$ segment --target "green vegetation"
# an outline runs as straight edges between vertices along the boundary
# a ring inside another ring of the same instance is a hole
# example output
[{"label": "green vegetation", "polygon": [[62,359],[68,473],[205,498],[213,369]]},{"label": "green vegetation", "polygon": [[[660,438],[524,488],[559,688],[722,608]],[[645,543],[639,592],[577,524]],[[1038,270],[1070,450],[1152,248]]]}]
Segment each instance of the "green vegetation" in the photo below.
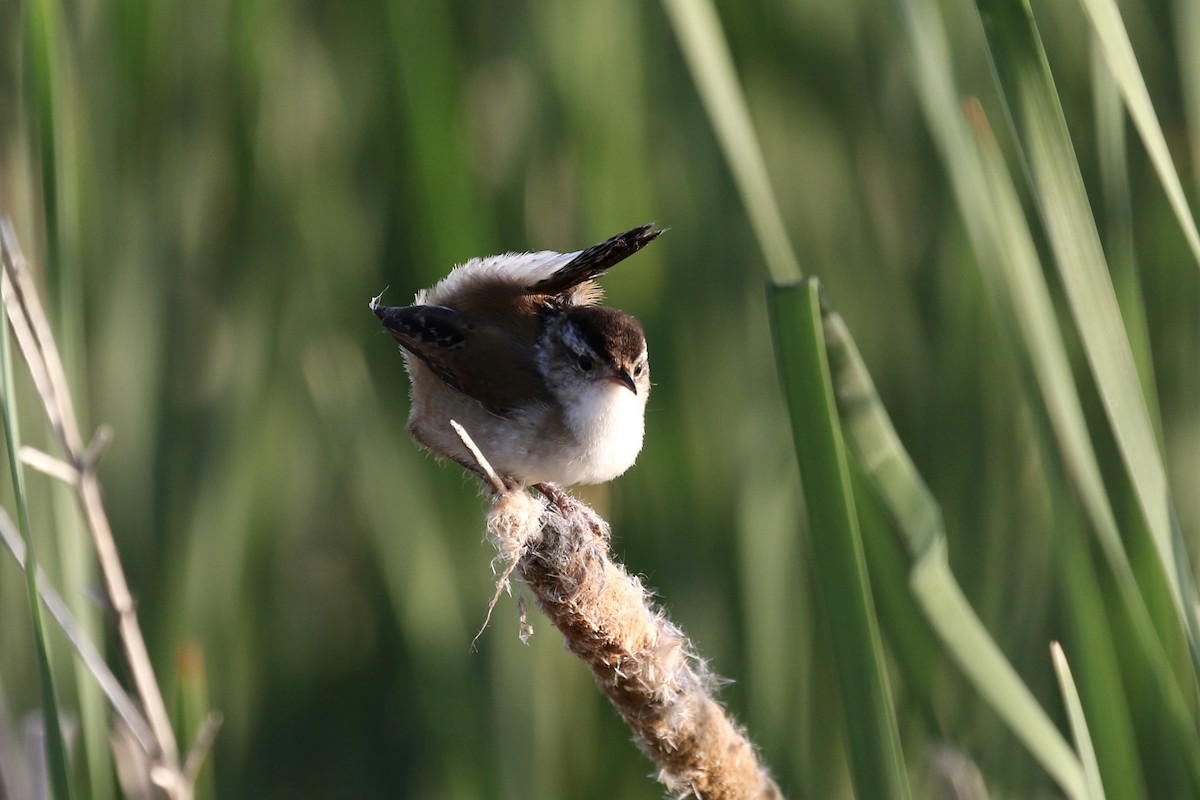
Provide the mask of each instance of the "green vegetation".
[{"label": "green vegetation", "polygon": [[[1189,201],[1200,175],[1200,8],[1191,0],[1115,6],[1103,0],[933,0],[782,3],[598,0],[584,4],[116,2],[0,2],[0,200],[38,274],[86,438],[102,422],[116,433],[98,468],[105,503],[180,746],[186,752],[210,707],[225,715],[199,786],[199,797],[655,798],[663,795],[614,711],[536,611],[529,646],[520,643],[516,601],[504,600],[472,651],[494,585],[476,485],[418,452],[405,434],[407,384],[399,356],[366,305],[377,292],[397,304],[468,257],[509,250],[574,249],[652,219],[671,231],[605,280],[609,300],[645,321],[655,380],[640,463],[611,485],[582,492],[613,523],[615,553],[652,588],[728,685],[722,693],[790,797],[835,797],[905,782],[921,798],[948,779],[983,780],[992,796],[1200,797],[1195,571],[1200,533],[1200,267]],[[67,714],[74,796],[117,797],[104,697],[48,614],[41,623],[55,681],[40,681],[41,633],[30,610],[31,574],[0,553],[0,725],[17,726],[48,703]],[[129,686],[73,493],[37,471],[14,475],[8,460],[0,503],[16,520],[22,483],[36,560]],[[60,454],[17,350],[5,385],[9,442]],[[835,474],[799,474],[796,443],[830,445]],[[786,368],[813,401],[789,412],[775,362]],[[814,529],[808,519],[861,535],[861,558]],[[818,309],[815,286],[762,288],[816,275],[828,293]],[[848,622],[837,592],[873,603]],[[829,367],[795,355],[824,341]]]}]

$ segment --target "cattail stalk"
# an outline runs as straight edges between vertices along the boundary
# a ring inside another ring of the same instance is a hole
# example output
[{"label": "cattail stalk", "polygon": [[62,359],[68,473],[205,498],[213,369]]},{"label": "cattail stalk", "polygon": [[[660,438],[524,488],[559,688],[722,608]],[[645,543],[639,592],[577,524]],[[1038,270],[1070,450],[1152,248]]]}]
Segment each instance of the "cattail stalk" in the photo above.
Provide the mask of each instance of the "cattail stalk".
[{"label": "cattail stalk", "polygon": [[522,490],[497,492],[488,516],[488,532],[502,560],[515,567],[545,613],[565,638],[568,649],[589,665],[598,684],[630,727],[638,744],[658,767],[657,777],[676,797],[712,800],[745,800],[749,798],[782,798],[781,792],[762,764],[744,731],[732,721],[712,695],[716,681],[683,633],[652,601],[639,580],[610,558],[608,525],[592,508],[550,485],[539,499]]}]

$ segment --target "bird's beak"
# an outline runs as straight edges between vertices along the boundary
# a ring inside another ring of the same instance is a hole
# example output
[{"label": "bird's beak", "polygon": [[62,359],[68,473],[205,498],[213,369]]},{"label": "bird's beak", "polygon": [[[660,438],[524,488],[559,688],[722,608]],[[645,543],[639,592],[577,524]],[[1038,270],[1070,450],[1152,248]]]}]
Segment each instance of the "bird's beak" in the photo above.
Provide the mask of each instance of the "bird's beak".
[{"label": "bird's beak", "polygon": [[628,389],[637,396],[638,392],[635,382],[625,369],[617,368],[607,378],[623,386]]}]

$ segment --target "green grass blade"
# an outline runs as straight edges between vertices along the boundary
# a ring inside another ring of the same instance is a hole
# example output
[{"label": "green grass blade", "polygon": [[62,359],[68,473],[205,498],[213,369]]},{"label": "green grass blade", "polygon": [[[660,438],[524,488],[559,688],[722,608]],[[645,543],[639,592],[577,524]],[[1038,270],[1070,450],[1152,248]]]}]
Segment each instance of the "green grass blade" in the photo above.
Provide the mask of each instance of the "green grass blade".
[{"label": "green grass blade", "polygon": [[[885,509],[851,447],[850,454],[851,475],[854,481],[856,509],[882,633],[895,668],[902,673],[906,697],[916,698],[928,708],[936,707],[944,673],[944,649],[923,608],[911,590],[910,560],[906,545],[897,534],[890,512]],[[849,432],[843,423],[843,436]]]},{"label": "green grass blade", "polygon": [[[1179,61],[1179,75],[1181,84],[1182,106],[1189,132],[1200,129],[1200,47],[1195,46],[1200,40],[1200,5],[1191,0],[1176,0],[1172,3],[1173,11],[1176,55]],[[1190,158],[1193,185],[1200,176],[1200,136],[1188,136],[1188,154]]]},{"label": "green grass blade", "polygon": [[[1034,244],[1013,185],[994,141],[986,134],[979,137],[985,188],[990,195],[991,211],[987,218],[996,226],[995,240],[1000,243],[992,258],[982,258],[986,280],[1005,316],[1011,316],[1023,344],[1032,378],[1041,393],[1049,424],[1073,487],[1106,558],[1135,637],[1155,677],[1154,683],[1181,739],[1194,740],[1189,707],[1170,665],[1170,660],[1156,630],[1121,537],[1112,504],[1106,492],[1096,452],[1087,431],[1082,404],[1073,379],[1064,342]],[[1115,723],[1111,729],[1113,739],[1127,739],[1121,728],[1128,721]],[[1084,670],[1108,671],[1093,658],[1083,665]],[[1069,533],[1062,533],[1068,540],[1060,543],[1065,555],[1075,548]],[[1125,752],[1118,761],[1136,760],[1136,753]],[[1068,585],[1080,585],[1069,578],[1072,564],[1067,564]],[[1127,750],[1130,746],[1112,742],[1107,745]],[[1192,773],[1200,766],[1193,757]]]},{"label": "green grass blade", "polygon": [[785,391],[811,526],[814,571],[828,621],[838,670],[854,787],[860,797],[901,798],[909,796],[904,760],[859,530],[848,465],[830,378],[819,305],[819,283],[812,278],[790,286],[772,285],[769,294],[779,373]]},{"label": "green grass blade", "polygon": [[1027,4],[979,0],[990,51],[1018,138],[1025,150],[1035,194],[1083,348],[1125,467],[1166,576],[1181,624],[1186,632],[1195,666],[1200,669],[1200,633],[1195,616],[1196,592],[1188,563],[1172,529],[1173,512],[1165,473],[1099,237],[1041,41]]},{"label": "green grass blade", "polygon": [[55,96],[57,53],[57,40],[59,29],[58,9],[53,0],[36,0],[28,5],[26,36],[26,49],[30,75],[32,79],[35,114],[34,138],[37,142],[41,183],[41,199],[48,246],[48,261],[53,269],[57,268],[60,254],[58,157],[56,133]]},{"label": "green grass blade", "polygon": [[986,631],[960,589],[950,569],[941,514],[919,473],[901,444],[848,330],[837,313],[827,310],[824,324],[826,340],[839,408],[849,444],[857,462],[863,467],[866,479],[899,530],[913,560],[910,581],[913,592],[945,648],[975,688],[1070,798],[1084,797],[1084,776],[1074,753]]},{"label": "green grass blade", "polygon": [[1194,258],[1200,267],[1200,235],[1173,162],[1162,130],[1118,8],[1113,0],[1079,0],[1091,24],[1112,77],[1118,87],[1164,189],[1174,213],[1182,228]]},{"label": "green grass blade", "polygon": [[[9,326],[6,320],[0,323],[0,375],[3,381],[0,402],[9,467],[12,477],[18,524],[24,540],[26,585],[40,679],[42,710],[46,733],[45,746],[52,795],[60,800],[72,797],[72,785],[58,702],[37,589],[37,567],[27,507],[23,466],[18,457],[20,442]],[[7,274],[9,260],[19,258],[14,234],[7,218],[0,218],[0,245],[3,249],[4,270]]]},{"label": "green grass blade", "polygon": [[[1194,740],[1189,707],[1174,674],[1125,550],[1087,427],[1062,336],[1034,242],[1011,179],[986,122],[979,113],[978,132],[973,134],[965,122],[948,55],[945,34],[934,6],[916,0],[899,3],[908,36],[918,96],[948,172],[963,219],[973,243],[988,290],[996,298],[1001,325],[1010,320],[1007,338],[1020,338],[1029,379],[1035,383],[1067,475],[1107,559],[1134,632],[1167,712],[1182,741]],[[1105,729],[1103,742],[1111,764],[1137,763],[1138,755],[1120,721]],[[1119,668],[1116,664],[1090,661],[1083,666],[1103,683]]]},{"label": "green grass blade", "polygon": [[[176,658],[178,679],[177,713],[178,725],[177,738],[188,758],[191,758],[190,748],[195,746],[195,737],[206,730],[212,709],[203,646],[198,642],[188,642],[179,647]],[[193,800],[215,800],[215,791],[213,785],[213,756],[209,751],[199,769],[193,788]]]},{"label": "green grass blade", "polygon": [[1052,658],[1059,682],[1068,716],[1077,745],[1087,781],[1087,797],[1091,800],[1102,800],[1105,796],[1095,752],[1079,695],[1063,650],[1055,641],[1051,646]]},{"label": "green grass blade", "polygon": [[1135,250],[1133,203],[1127,155],[1126,116],[1118,87],[1107,70],[1101,66],[1102,53],[1093,39],[1092,56],[1092,95],[1096,128],[1097,152],[1104,202],[1105,251],[1109,256],[1114,284],[1149,411],[1158,441],[1162,442],[1162,425],[1151,349],[1149,328]]},{"label": "green grass blade", "polygon": [[[32,138],[36,142],[42,218],[45,226],[45,277],[47,293],[52,297],[57,329],[65,364],[76,386],[85,383],[82,362],[84,343],[83,267],[77,256],[81,230],[80,200],[88,181],[82,169],[87,149],[72,146],[81,141],[90,141],[86,128],[88,118],[70,90],[77,85],[70,66],[78,54],[72,51],[65,31],[63,10],[58,0],[37,0],[28,5],[26,53],[31,78]],[[86,767],[86,793],[95,800],[112,798],[115,784],[109,734],[109,717],[104,696],[81,662],[74,661],[76,706],[79,718],[78,742]],[[52,489],[54,500],[54,552],[43,551],[43,559],[54,560],[61,581],[67,586],[87,586],[97,582],[94,552],[78,512],[78,504],[69,486],[57,482]],[[67,593],[75,616],[93,641],[104,643],[101,610],[81,592]]]},{"label": "green grass blade", "polygon": [[802,274],[798,261],[789,241],[780,211],[770,184],[768,170],[755,134],[746,101],[739,84],[721,24],[711,0],[662,0],[664,6],[702,101],[735,180],[774,282],[781,283],[798,279]]},{"label": "green grass blade", "polygon": [[[1105,601],[1105,590],[1113,584],[1098,575],[1092,548],[1073,507],[1060,502],[1053,510],[1052,524],[1057,534],[1063,583],[1061,593],[1071,625],[1068,643],[1080,673],[1079,684],[1082,707],[1090,722],[1089,729],[1103,782],[1114,797],[1143,800],[1148,797],[1145,771],[1151,765],[1143,765],[1137,746],[1137,727],[1134,722],[1127,688],[1122,679],[1122,662],[1114,632],[1116,625],[1127,624],[1122,616],[1111,619],[1104,609],[1120,607]],[[1138,648],[1149,667],[1130,667],[1130,673],[1150,676],[1174,687],[1175,681],[1168,673],[1164,679],[1163,661],[1157,639],[1153,639],[1151,649]],[[1136,636],[1151,628],[1147,619],[1133,622]],[[1055,485],[1052,496],[1067,497],[1066,488]],[[1053,485],[1062,481],[1048,469],[1045,477]],[[1167,700],[1162,705],[1177,705],[1177,701]],[[1151,652],[1157,648],[1159,659]],[[1186,725],[1186,713],[1180,715]]]}]

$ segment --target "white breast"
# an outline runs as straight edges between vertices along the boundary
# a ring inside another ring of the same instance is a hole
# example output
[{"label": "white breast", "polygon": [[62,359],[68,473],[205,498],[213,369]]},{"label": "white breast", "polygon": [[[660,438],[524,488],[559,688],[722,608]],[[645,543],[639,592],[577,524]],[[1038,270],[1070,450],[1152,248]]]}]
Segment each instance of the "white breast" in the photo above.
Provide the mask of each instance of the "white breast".
[{"label": "white breast", "polygon": [[576,443],[564,452],[563,476],[558,480],[566,484],[586,484],[607,482],[625,472],[634,462],[642,447],[644,434],[645,394],[636,395],[623,387],[607,381],[600,381],[566,402],[566,423],[575,435]]}]

